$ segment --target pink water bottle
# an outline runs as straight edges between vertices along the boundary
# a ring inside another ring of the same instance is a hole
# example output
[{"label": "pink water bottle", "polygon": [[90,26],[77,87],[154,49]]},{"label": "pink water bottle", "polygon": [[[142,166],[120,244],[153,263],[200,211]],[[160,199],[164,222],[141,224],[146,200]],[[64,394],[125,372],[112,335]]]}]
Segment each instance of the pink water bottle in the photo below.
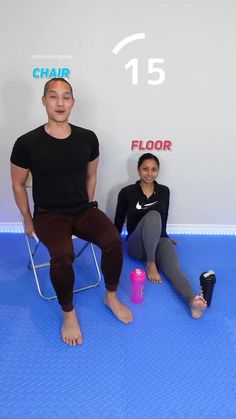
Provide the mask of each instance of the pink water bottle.
[{"label": "pink water bottle", "polygon": [[142,269],[137,268],[137,269],[132,270],[130,274],[131,284],[131,301],[134,303],[142,303],[143,299],[143,292],[146,278],[146,274],[144,270]]}]

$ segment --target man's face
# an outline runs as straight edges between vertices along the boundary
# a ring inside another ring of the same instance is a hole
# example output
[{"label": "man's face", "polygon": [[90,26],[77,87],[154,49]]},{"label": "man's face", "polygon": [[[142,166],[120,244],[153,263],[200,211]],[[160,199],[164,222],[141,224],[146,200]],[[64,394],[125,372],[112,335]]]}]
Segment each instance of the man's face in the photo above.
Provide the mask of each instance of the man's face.
[{"label": "man's face", "polygon": [[72,108],[74,104],[74,100],[71,93],[69,85],[62,81],[51,81],[45,96],[42,97],[42,101],[48,115],[49,120],[60,123],[67,122]]}]

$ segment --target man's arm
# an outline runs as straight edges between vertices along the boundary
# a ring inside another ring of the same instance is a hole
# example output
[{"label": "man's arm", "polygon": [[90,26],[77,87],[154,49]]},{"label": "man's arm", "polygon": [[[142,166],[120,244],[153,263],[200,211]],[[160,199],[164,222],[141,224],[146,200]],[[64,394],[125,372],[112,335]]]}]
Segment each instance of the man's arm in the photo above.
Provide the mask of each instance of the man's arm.
[{"label": "man's arm", "polygon": [[11,170],[12,186],[15,199],[17,205],[21,213],[23,218],[25,231],[27,235],[32,235],[34,231],[33,226],[32,216],[30,211],[28,197],[26,189],[26,183],[29,173],[29,169],[25,169],[15,165],[11,163]]},{"label": "man's arm", "polygon": [[87,172],[86,186],[87,188],[88,198],[90,202],[93,201],[95,191],[97,175],[97,168],[99,160],[99,157],[88,163]]}]

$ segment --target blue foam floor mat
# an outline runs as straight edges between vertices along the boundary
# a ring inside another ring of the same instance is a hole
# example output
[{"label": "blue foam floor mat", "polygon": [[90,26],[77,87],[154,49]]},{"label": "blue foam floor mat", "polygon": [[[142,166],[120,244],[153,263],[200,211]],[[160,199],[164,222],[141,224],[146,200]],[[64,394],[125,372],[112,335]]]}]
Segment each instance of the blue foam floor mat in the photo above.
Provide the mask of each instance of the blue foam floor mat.
[{"label": "blue foam floor mat", "polygon": [[[130,325],[122,325],[103,304],[104,288],[103,283],[97,288],[81,292],[75,296],[75,303],[84,337],[84,345],[71,348],[62,343],[60,337],[61,313],[57,301],[47,302],[38,296],[32,273],[26,267],[28,260],[24,236],[20,234],[0,234],[1,257],[0,278],[0,325],[1,331],[0,354],[0,419],[190,419],[227,419],[236,418],[236,270],[235,262],[236,246],[236,236],[174,236],[180,243],[177,248],[183,270],[190,279],[195,290],[199,292],[199,274],[211,268],[216,272],[217,280],[211,306],[199,321],[191,319],[188,307],[175,293],[165,278],[161,286],[146,283],[144,302],[138,306],[130,302],[129,270],[143,265],[125,256],[119,291],[120,298],[133,310],[134,320]],[[82,276],[87,277],[93,267],[89,265],[78,268]],[[47,271],[41,277],[47,287]]]}]

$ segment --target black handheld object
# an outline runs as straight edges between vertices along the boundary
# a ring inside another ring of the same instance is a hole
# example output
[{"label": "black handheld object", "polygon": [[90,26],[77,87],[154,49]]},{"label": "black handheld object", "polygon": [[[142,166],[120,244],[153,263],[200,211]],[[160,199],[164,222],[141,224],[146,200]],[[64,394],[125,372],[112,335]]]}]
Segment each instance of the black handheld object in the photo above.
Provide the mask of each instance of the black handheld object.
[{"label": "black handheld object", "polygon": [[211,303],[213,292],[214,286],[216,282],[216,277],[214,272],[212,271],[208,271],[203,273],[200,275],[200,283],[203,296],[207,303],[208,308],[209,307]]}]

